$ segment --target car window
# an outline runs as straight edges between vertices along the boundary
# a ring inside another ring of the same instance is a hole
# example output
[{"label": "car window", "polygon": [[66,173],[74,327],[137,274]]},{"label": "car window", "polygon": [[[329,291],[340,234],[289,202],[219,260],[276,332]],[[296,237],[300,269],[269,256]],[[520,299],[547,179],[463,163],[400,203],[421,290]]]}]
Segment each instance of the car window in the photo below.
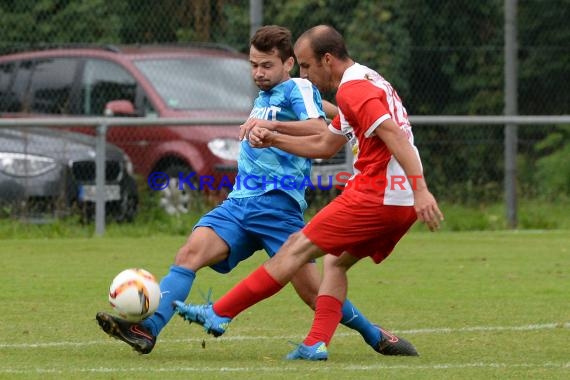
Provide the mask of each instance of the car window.
[{"label": "car window", "polygon": [[[31,82],[29,88],[29,111],[36,113],[59,114],[64,114],[68,112],[70,94],[74,76],[76,71],[78,60],[71,58],[57,58],[53,59],[44,59],[31,62]],[[24,65],[23,70],[27,70]]]},{"label": "car window", "polygon": [[19,112],[21,105],[16,95],[13,91],[11,87],[12,81],[11,82],[14,72],[15,63],[8,63],[4,64],[0,64],[0,112]]},{"label": "car window", "polygon": [[20,112],[25,111],[26,95],[33,68],[33,63],[30,61],[25,61],[15,65],[15,71],[16,70],[14,79],[7,91],[10,94],[9,109],[3,109],[4,111],[13,112]]},{"label": "car window", "polygon": [[136,65],[150,82],[168,107],[180,110],[221,110],[249,112],[257,92],[251,80],[249,64],[246,60],[230,58],[210,57],[193,57],[185,59],[155,59],[134,61]]},{"label": "car window", "polygon": [[136,90],[137,84],[133,76],[120,66],[113,62],[102,60],[93,59],[87,61],[84,70],[81,82],[81,113],[85,115],[103,115],[105,106],[109,102],[113,100],[130,100],[135,106]]}]

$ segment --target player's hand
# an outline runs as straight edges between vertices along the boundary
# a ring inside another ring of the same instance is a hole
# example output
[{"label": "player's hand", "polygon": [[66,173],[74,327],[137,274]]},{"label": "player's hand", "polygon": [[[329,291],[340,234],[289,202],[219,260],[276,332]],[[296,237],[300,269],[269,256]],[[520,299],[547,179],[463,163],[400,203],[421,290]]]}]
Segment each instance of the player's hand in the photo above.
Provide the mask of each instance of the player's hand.
[{"label": "player's hand", "polygon": [[240,125],[240,129],[239,140],[248,139],[251,131],[254,127],[258,127],[263,128],[270,130],[275,130],[275,123],[268,120],[262,119],[249,118],[244,124]]},{"label": "player's hand", "polygon": [[416,211],[419,221],[426,224],[430,231],[434,231],[439,229],[441,221],[443,221],[444,217],[438,206],[437,202],[432,194],[427,190],[415,191],[414,194],[414,207]]},{"label": "player's hand", "polygon": [[276,134],[274,132],[262,127],[255,127],[250,130],[248,140],[250,145],[255,148],[264,148],[272,146],[272,140]]}]

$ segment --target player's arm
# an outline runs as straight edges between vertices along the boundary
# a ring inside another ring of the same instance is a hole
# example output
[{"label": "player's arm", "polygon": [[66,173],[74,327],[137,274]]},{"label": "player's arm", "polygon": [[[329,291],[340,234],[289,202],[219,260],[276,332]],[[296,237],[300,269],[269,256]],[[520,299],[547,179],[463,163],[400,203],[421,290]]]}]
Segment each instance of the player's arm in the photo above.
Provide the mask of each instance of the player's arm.
[{"label": "player's arm", "polygon": [[290,121],[281,121],[249,118],[245,123],[240,126],[240,140],[249,135],[251,130],[254,128],[262,128],[278,133],[296,136],[306,136],[318,134],[326,129],[326,121],[322,118],[312,118],[304,120]]},{"label": "player's arm", "polygon": [[250,131],[249,139],[250,145],[256,148],[275,147],[293,154],[299,156],[310,158],[330,158],[340,150],[346,142],[346,138],[341,134],[332,133],[327,127],[321,133],[307,136],[295,136],[276,133],[264,128],[255,128]]},{"label": "player's arm", "polygon": [[384,141],[391,153],[398,161],[404,170],[408,179],[411,184],[414,195],[414,206],[418,215],[418,219],[426,224],[431,231],[436,230],[443,219],[443,215],[440,210],[435,199],[428,189],[424,176],[420,160],[406,134],[392,119],[385,119],[374,131],[377,136]]},{"label": "player's arm", "polygon": [[323,109],[327,117],[328,118],[332,120],[336,116],[339,114],[338,109],[338,107],[334,104],[328,101],[323,99],[322,102]]},{"label": "player's arm", "polygon": [[317,135],[326,130],[327,126],[326,121],[322,118],[314,118],[301,121],[275,121],[274,127],[273,131],[283,134],[294,136],[304,136]]}]

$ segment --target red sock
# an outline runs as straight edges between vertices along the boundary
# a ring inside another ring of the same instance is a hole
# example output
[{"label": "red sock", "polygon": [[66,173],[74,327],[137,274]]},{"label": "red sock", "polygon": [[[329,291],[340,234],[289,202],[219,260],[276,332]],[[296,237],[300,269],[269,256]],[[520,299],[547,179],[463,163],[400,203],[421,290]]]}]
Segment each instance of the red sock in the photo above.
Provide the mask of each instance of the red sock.
[{"label": "red sock", "polygon": [[214,303],[213,308],[216,313],[220,316],[233,318],[246,309],[264,299],[268,298],[281,290],[285,286],[278,283],[267,271],[263,265],[262,265],[235,286],[221,298]]},{"label": "red sock", "polygon": [[334,297],[327,295],[322,295],[317,297],[316,304],[316,309],[312,327],[309,333],[303,343],[310,346],[318,342],[323,341],[328,346],[342,317],[342,303]]}]

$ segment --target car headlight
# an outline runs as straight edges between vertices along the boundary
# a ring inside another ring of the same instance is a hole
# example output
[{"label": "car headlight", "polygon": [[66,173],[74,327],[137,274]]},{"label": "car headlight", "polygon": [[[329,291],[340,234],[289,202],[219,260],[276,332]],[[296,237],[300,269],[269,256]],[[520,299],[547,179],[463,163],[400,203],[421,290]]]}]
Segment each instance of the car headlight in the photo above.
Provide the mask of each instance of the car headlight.
[{"label": "car headlight", "polygon": [[26,177],[37,176],[48,172],[56,167],[56,163],[54,159],[47,157],[29,154],[13,153],[0,153],[0,171],[1,171],[9,175],[20,177]]},{"label": "car headlight", "polygon": [[134,174],[134,170],[133,165],[129,157],[125,155],[124,160],[124,165],[125,171],[129,174],[127,175],[133,176]]},{"label": "car headlight", "polygon": [[237,161],[239,156],[240,146],[240,141],[236,139],[228,138],[216,138],[208,142],[208,147],[213,154],[220,158],[227,160],[233,160]]}]

